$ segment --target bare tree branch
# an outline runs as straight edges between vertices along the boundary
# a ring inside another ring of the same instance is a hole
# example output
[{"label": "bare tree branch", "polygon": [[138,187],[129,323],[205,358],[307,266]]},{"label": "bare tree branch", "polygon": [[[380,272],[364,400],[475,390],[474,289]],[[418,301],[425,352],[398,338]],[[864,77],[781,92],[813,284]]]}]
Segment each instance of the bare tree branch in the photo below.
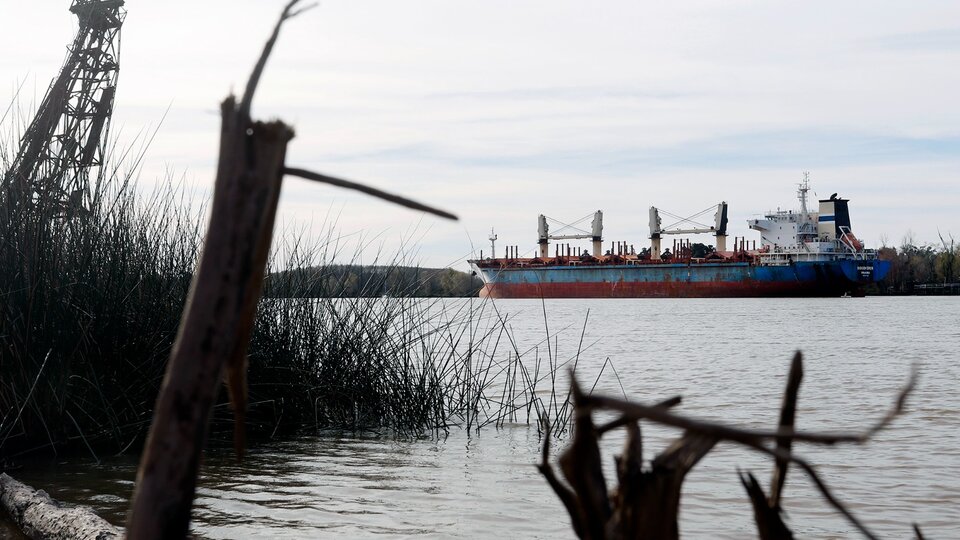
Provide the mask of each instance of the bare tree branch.
[{"label": "bare tree branch", "polygon": [[744,473],[738,470],[738,475],[747,493],[754,511],[754,516],[760,540],[793,540],[793,534],[782,521],[780,507],[770,507],[761,486],[752,473]]},{"label": "bare tree branch", "polygon": [[549,462],[549,457],[551,434],[551,427],[549,423],[549,419],[544,415],[542,421],[545,427],[541,459],[541,463],[537,467],[538,471],[544,476],[548,483],[555,493],[560,499],[567,511],[571,519],[571,523],[578,538],[583,538],[583,527],[581,522],[579,508],[576,495],[565,485],[558,478]]},{"label": "bare tree branch", "polygon": [[[832,492],[813,467],[806,461],[780,445],[772,448],[763,443],[766,439],[780,440],[788,438],[813,443],[825,444],[848,443],[865,443],[877,432],[885,427],[904,410],[906,399],[915,386],[918,370],[914,367],[907,385],[898,395],[894,405],[884,417],[864,432],[859,434],[832,434],[796,432],[793,428],[783,428],[773,431],[742,429],[718,423],[691,419],[671,412],[659,405],[647,406],[619,399],[575,393],[579,398],[579,404],[588,411],[595,409],[605,409],[619,411],[624,418],[645,419],[686,430],[690,434],[696,434],[702,437],[735,442],[769,455],[779,461],[796,464],[809,476],[826,501],[839,512],[866,537],[872,540],[877,538]],[[794,371],[790,379],[799,379],[799,372]]]},{"label": "bare tree branch", "polygon": [[457,216],[448,212],[431,207],[404,197],[388,193],[378,189],[354,182],[325,175],[302,169],[285,167],[284,174],[324,183],[361,192],[405,207],[430,213],[447,219],[458,220]]},{"label": "bare tree branch", "polygon": [[893,408],[879,421],[862,433],[811,433],[799,432],[792,428],[785,428],[774,431],[739,428],[720,423],[693,419],[676,414],[656,405],[650,406],[615,398],[600,396],[584,396],[584,405],[593,408],[615,410],[630,418],[651,420],[659,423],[716,437],[722,439],[740,442],[755,440],[786,438],[804,442],[831,445],[839,443],[850,443],[861,444],[868,441],[876,433],[884,428],[903,411],[907,397],[915,387],[918,373],[915,366],[908,383],[898,395]]},{"label": "bare tree branch", "polygon": [[[600,436],[610,431],[627,425],[637,420],[624,416],[618,418],[605,424],[601,425],[596,428],[597,435]],[[682,396],[674,396],[655,404],[654,407],[661,407],[667,409],[674,407],[682,402]]]},{"label": "bare tree branch", "polygon": [[873,533],[838,499],[834,496],[829,488],[816,471],[807,461],[791,453],[786,453],[780,450],[767,448],[758,442],[755,446],[751,444],[750,446],[763,452],[768,453],[777,458],[786,459],[798,465],[808,475],[827,502],[843,515],[853,525],[865,536],[871,540],[876,540],[879,538]]},{"label": "bare tree branch", "polygon": [[294,12],[292,10],[301,0],[290,0],[282,12],[270,37],[265,45],[260,57],[253,70],[248,80],[238,111],[241,117],[249,120],[252,101],[266,64],[278,37],[283,23],[290,18],[299,14],[313,6],[308,7]]},{"label": "bare tree branch", "polygon": [[574,408],[574,425],[573,440],[559,460],[561,470],[576,495],[582,523],[584,537],[593,540],[600,540],[605,537],[604,528],[612,513],[606,484],[603,473],[601,456],[589,407],[582,406],[585,396],[577,384],[575,377],[571,373],[571,379]]},{"label": "bare tree branch", "polygon": [[290,19],[300,15],[305,12],[311,9],[315,8],[319,6],[319,2],[315,2],[303,7],[295,11],[290,12],[284,19]]},{"label": "bare tree branch", "polygon": [[[779,428],[782,429],[794,427],[799,388],[803,377],[803,368],[802,355],[798,350],[792,360],[780,415]],[[769,507],[778,508],[786,478],[789,461],[777,458],[771,482],[770,493],[768,500]],[[777,449],[790,453],[792,445],[792,439],[788,437],[780,437],[776,439]]]}]

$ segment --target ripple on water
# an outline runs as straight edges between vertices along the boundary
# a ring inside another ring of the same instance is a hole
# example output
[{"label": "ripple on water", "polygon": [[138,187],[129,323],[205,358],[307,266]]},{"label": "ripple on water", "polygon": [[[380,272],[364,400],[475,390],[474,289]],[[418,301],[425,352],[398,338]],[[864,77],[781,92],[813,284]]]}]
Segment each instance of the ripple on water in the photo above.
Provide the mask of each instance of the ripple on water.
[{"label": "ripple on water", "polygon": [[[679,411],[696,416],[758,428],[775,426],[790,356],[800,347],[805,355],[805,381],[800,393],[798,427],[806,429],[850,430],[865,427],[885,414],[916,361],[921,367],[920,384],[908,403],[910,412],[866,446],[828,448],[797,444],[796,451],[818,465],[823,479],[868,525],[885,537],[908,538],[910,523],[918,521],[932,538],[960,538],[960,361],[960,332],[944,325],[960,312],[960,298],[868,298],[852,300],[801,299],[546,301],[550,328],[570,327],[551,352],[560,359],[575,355],[586,310],[591,310],[579,363],[591,385],[606,357],[614,361],[619,381],[608,367],[598,384],[600,390],[649,402],[677,394],[685,396]],[[198,493],[194,531],[205,538],[273,537],[277,538],[421,536],[427,538],[549,538],[573,536],[563,508],[532,465],[540,459],[537,431],[514,423],[501,431],[486,430],[478,437],[455,431],[446,440],[401,442],[365,437],[323,437],[265,445],[253,450],[243,464],[236,465],[229,451],[208,455]],[[686,538],[738,539],[755,536],[751,510],[736,475],[737,468],[753,471],[766,484],[772,466],[763,456],[724,442],[692,470],[684,487],[681,529]],[[22,471],[23,479],[67,501],[91,504],[115,522],[123,522],[136,460],[120,457],[95,466],[85,462],[42,466]],[[810,480],[798,470],[790,471],[784,502],[788,520],[799,538],[856,538],[856,531],[823,501]],[[520,350],[535,346],[544,336],[541,302],[500,301],[497,308],[510,315]],[[678,434],[665,428],[645,425],[645,450],[648,456]],[[622,437],[614,433],[603,440],[608,477],[612,477],[612,456],[623,445]]]}]

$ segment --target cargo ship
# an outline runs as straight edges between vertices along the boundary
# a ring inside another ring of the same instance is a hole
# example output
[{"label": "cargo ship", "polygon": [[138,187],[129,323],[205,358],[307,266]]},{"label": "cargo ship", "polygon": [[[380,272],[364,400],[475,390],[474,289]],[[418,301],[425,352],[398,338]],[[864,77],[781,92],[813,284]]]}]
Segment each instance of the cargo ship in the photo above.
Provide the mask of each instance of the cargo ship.
[{"label": "cargo ship", "polygon": [[[682,218],[650,207],[650,246],[639,250],[624,242],[611,242],[604,253],[602,211],[594,212],[590,231],[578,229],[575,224],[563,226],[551,235],[549,217],[539,215],[538,245],[534,257],[521,257],[517,246],[507,246],[503,257],[495,257],[496,235],[491,231],[491,255],[468,261],[473,271],[484,282],[479,296],[497,298],[635,298],[658,297],[823,297],[862,296],[867,286],[884,278],[891,262],[878,259],[876,251],[866,248],[852,232],[848,200],[833,195],[820,201],[816,212],[808,210],[809,179],[806,175],[798,187],[799,210],[778,210],[769,212],[761,219],[748,220],[749,228],[759,232],[759,242],[736,237],[727,249],[727,205],[724,201],[692,217]],[[715,237],[715,245],[694,244],[687,240],[673,240],[672,248],[662,249],[663,238],[672,235],[688,235],[709,234]],[[551,254],[551,240],[591,240],[593,251],[555,242]],[[705,224],[695,221],[708,212],[714,212],[712,223]],[[679,219],[675,224],[663,227],[661,214]]]}]

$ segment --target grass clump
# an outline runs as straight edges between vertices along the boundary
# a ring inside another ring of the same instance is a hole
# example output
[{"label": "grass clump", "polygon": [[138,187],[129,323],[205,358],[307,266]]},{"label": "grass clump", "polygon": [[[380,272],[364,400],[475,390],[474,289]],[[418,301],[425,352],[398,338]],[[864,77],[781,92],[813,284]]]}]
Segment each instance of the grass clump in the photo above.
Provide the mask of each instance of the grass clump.
[{"label": "grass clump", "polygon": [[66,220],[54,205],[35,200],[30,205],[15,204],[8,184],[0,201],[0,388],[0,455],[37,448],[56,448],[110,440],[118,451],[128,445],[148,422],[169,347],[175,335],[198,244],[198,228],[171,196],[159,196],[139,203],[125,182],[111,192],[102,189],[96,205]]},{"label": "grass clump", "polygon": [[[202,227],[171,184],[150,197],[140,197],[126,178],[100,183],[90,208],[67,218],[56,208],[39,203],[15,205],[6,184],[0,203],[0,459],[38,451],[120,452],[138,449],[147,429],[199,252]],[[552,356],[544,369],[539,355],[522,354],[507,336],[505,322],[480,300],[425,300],[406,297],[424,288],[417,279],[389,290],[396,297],[379,297],[384,283],[367,279],[367,289],[334,288],[332,295],[317,296],[317,282],[330,283],[349,275],[330,262],[343,254],[321,242],[316,250],[291,249],[291,256],[267,278],[249,354],[250,407],[248,425],[252,436],[271,437],[325,429],[376,430],[414,437],[459,426],[474,428],[518,419],[538,419],[544,411],[562,411],[555,403],[544,403],[533,391],[543,381],[553,384],[559,364]],[[215,415],[212,440],[232,429],[232,418],[224,398]],[[390,276],[399,263],[390,263],[379,275]]]}]

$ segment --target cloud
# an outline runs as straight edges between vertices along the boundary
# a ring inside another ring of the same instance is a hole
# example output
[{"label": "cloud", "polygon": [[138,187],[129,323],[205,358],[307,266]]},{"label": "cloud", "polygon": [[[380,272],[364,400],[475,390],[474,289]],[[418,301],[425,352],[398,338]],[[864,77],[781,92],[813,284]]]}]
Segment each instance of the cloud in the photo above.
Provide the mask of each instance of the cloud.
[{"label": "cloud", "polygon": [[691,140],[665,146],[614,144],[591,146],[574,150],[558,147],[528,152],[518,149],[505,147],[498,153],[483,149],[478,151],[437,142],[431,142],[385,147],[365,152],[322,154],[317,160],[327,163],[371,162],[432,162],[449,166],[510,169],[531,169],[589,174],[625,175],[651,169],[674,168],[761,168],[780,167],[811,168],[955,160],[960,159],[960,136],[922,138],[829,130],[785,130],[748,132]]},{"label": "cloud", "polygon": [[606,99],[643,101],[654,100],[667,100],[688,97],[694,94],[674,91],[653,91],[624,86],[554,86],[546,87],[509,88],[496,90],[462,91],[427,93],[422,97],[429,100],[444,99],[458,100],[463,99],[475,99],[487,101],[541,101],[545,100],[572,101]]},{"label": "cloud", "polygon": [[950,28],[888,35],[868,40],[873,44],[882,48],[904,51],[960,51],[960,28]]}]

